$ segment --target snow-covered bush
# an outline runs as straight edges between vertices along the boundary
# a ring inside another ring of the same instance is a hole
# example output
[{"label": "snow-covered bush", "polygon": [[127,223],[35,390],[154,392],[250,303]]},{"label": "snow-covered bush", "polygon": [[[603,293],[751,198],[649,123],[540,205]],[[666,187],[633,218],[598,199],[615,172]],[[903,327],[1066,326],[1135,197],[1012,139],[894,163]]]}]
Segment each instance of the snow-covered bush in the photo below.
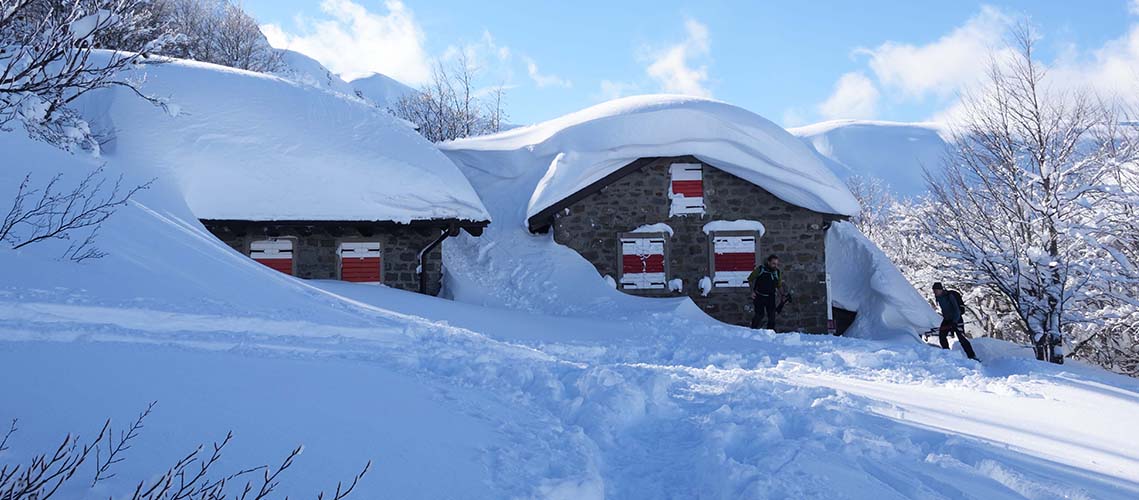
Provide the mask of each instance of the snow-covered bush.
[{"label": "snow-covered bush", "polygon": [[[86,485],[90,488],[101,486],[116,476],[114,467],[128,458],[128,452],[143,428],[144,421],[156,405],[152,402],[132,424],[116,434],[109,419],[105,422],[96,437],[88,441],[81,440],[78,434],[67,434],[56,448],[34,456],[24,463],[0,464],[0,500],[47,500],[77,493]],[[208,450],[201,445],[183,456],[164,471],[156,471],[153,476],[138,481],[115,497],[136,500],[180,500],[267,499],[275,491],[284,472],[291,468],[303,449],[299,445],[277,465],[263,465],[219,473],[215,470],[225,448],[234,439],[231,431],[219,442],[215,442]],[[340,500],[349,496],[370,467],[369,463],[347,483],[339,482],[329,499]],[[17,430],[17,421],[13,420],[9,428],[0,438],[0,453],[9,449],[11,439]],[[325,492],[320,492],[316,498],[325,499]]]},{"label": "snow-covered bush", "polygon": [[[138,13],[145,2],[141,0],[15,0],[0,5],[0,132],[13,132],[15,123],[23,127],[31,136],[71,152],[87,152],[97,155],[100,147],[86,122],[68,104],[90,91],[115,86],[127,87],[142,98],[158,103],[142,94],[133,82],[123,77],[123,71],[141,62],[160,41],[141,42],[141,52],[92,52],[105,37],[137,41],[143,31]],[[116,181],[105,178],[97,166],[88,175],[68,186],[56,172],[29,172],[18,186],[0,186],[11,195],[9,209],[0,222],[0,241],[14,249],[53,239],[70,239],[75,232],[82,233],[64,253],[65,257],[79,261],[103,256],[93,243],[100,224],[136,192],[146,186],[124,187],[120,176]],[[32,168],[36,166],[16,164],[20,168]]]},{"label": "snow-covered bush", "polygon": [[70,151],[97,151],[98,145],[83,120],[66,106],[87,92],[112,86],[124,86],[135,89],[134,84],[120,77],[121,70],[141,62],[159,41],[155,39],[140,45],[141,52],[125,53],[110,53],[95,58],[91,49],[97,47],[104,34],[117,33],[120,38],[125,37],[122,32],[137,32],[140,21],[135,14],[142,0],[90,0],[63,2],[51,0],[14,0],[4,3],[0,13],[0,129],[8,131],[13,120],[19,120],[31,134]]}]

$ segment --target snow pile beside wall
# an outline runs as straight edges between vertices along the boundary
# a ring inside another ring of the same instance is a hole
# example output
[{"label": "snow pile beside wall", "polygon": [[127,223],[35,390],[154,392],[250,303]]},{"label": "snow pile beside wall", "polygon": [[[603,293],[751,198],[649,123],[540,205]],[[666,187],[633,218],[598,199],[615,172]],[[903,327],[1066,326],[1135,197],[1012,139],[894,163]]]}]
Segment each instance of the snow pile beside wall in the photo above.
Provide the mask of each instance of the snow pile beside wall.
[{"label": "snow pile beside wall", "polygon": [[434,146],[386,112],[367,104],[363,100],[265,75],[196,62],[178,61],[140,68],[132,77],[146,80],[141,89],[149,95],[168,99],[172,108],[168,114],[120,88],[94,93],[82,100],[83,112],[98,132],[108,136],[107,156],[157,167],[157,175],[175,178],[195,216],[204,219],[278,220],[389,220],[399,222],[439,218],[487,220],[488,214],[464,175]]},{"label": "snow pile beside wall", "polygon": [[775,124],[751,112],[723,102],[686,96],[647,95],[617,99],[543,123],[488,136],[463,139],[441,144],[441,149],[454,151],[452,158],[487,152],[508,153],[494,156],[506,163],[495,165],[499,175],[514,176],[525,170],[544,167],[547,171],[535,188],[527,206],[527,218],[639,158],[690,155],[764,188],[787,202],[820,212],[848,215],[859,213],[858,203],[842,183],[806,145]]},{"label": "snow pile beside wall", "polygon": [[938,325],[941,318],[904,277],[884,253],[850,222],[834,222],[826,233],[826,268],[831,280],[831,295],[833,306],[857,312],[856,320],[846,332],[845,336],[877,339],[916,338],[916,334]]}]

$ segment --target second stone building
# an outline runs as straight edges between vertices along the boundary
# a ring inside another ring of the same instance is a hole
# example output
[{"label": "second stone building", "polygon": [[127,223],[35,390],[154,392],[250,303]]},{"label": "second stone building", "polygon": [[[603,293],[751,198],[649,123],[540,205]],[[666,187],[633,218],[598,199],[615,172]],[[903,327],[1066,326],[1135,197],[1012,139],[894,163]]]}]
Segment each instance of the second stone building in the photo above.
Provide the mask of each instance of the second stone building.
[{"label": "second stone building", "polygon": [[770,253],[780,257],[787,289],[793,298],[779,317],[778,330],[826,333],[830,303],[826,280],[825,233],[829,224],[846,216],[812,210],[778,198],[760,186],[692,156],[642,157],[559,199],[527,219],[531,232],[553,231],[554,240],[579,252],[621,291],[644,296],[687,295],[708,314],[727,323],[747,325],[754,311],[746,276]]}]

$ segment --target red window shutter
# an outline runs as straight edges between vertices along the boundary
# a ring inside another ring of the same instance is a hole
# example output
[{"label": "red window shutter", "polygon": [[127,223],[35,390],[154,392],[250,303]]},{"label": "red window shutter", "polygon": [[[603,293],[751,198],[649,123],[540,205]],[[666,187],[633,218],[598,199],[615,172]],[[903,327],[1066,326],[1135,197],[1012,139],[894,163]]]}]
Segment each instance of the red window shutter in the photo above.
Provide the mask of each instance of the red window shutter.
[{"label": "red window shutter", "polygon": [[291,275],[293,274],[293,240],[288,238],[274,238],[274,239],[255,241],[250,244],[250,257],[256,261],[273,269],[280,272]]},{"label": "red window shutter", "polygon": [[622,272],[619,286],[624,289],[663,289],[667,287],[665,272],[664,249],[665,239],[658,236],[646,236],[644,237],[625,237],[621,239],[621,260]]},{"label": "red window shutter", "polygon": [[704,214],[704,193],[702,177],[702,164],[696,163],[675,163],[670,166],[670,196],[671,204],[670,215]]},{"label": "red window shutter", "polygon": [[382,254],[380,242],[341,242],[338,251],[340,258],[340,279],[344,281],[378,283],[382,281]]},{"label": "red window shutter", "polygon": [[747,277],[755,267],[756,261],[756,236],[730,236],[713,234],[714,255],[713,260],[714,269],[713,286],[718,287],[748,287]]}]

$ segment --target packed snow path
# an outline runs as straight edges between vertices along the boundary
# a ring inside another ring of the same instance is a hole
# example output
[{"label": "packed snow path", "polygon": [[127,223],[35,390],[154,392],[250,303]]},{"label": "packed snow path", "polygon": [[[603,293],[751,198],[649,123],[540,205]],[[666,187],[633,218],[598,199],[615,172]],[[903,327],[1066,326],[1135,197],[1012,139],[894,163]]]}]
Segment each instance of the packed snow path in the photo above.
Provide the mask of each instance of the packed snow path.
[{"label": "packed snow path", "polygon": [[[331,480],[369,456],[380,464],[366,491],[397,491],[410,495],[466,491],[474,496],[541,496],[637,498],[743,497],[956,498],[1128,498],[1138,493],[1139,441],[1123,427],[1139,408],[1139,388],[1109,376],[1105,380],[1010,359],[984,373],[955,353],[923,348],[902,349],[840,339],[758,333],[712,325],[702,329],[678,320],[642,349],[627,349],[633,340],[622,325],[582,319],[559,322],[521,312],[492,311],[382,288],[336,283],[320,283],[373,326],[367,327],[11,301],[0,302],[1,365],[18,373],[39,373],[35,386],[8,375],[0,387],[4,394],[24,394],[34,387],[45,407],[23,406],[25,421],[47,440],[54,424],[88,428],[99,410],[118,417],[153,398],[176,411],[193,406],[199,392],[207,392],[222,415],[196,409],[192,427],[202,439],[232,427],[262,450],[286,449],[281,436],[307,436],[306,459]],[[374,301],[414,311],[437,310],[447,323],[498,324],[485,335],[368,306]],[[445,467],[400,461],[440,460],[462,466],[449,484],[420,489]],[[267,363],[287,386],[247,387]],[[584,326],[612,340],[552,341]],[[305,410],[308,399],[335,406],[332,412]],[[445,459],[425,449],[436,446],[463,452]],[[96,401],[90,409],[65,411],[71,401]],[[180,443],[195,437],[174,434],[170,439]],[[153,427],[173,431],[156,417]],[[324,486],[320,481],[306,480],[304,487]],[[179,368],[201,375],[186,378]]]}]

